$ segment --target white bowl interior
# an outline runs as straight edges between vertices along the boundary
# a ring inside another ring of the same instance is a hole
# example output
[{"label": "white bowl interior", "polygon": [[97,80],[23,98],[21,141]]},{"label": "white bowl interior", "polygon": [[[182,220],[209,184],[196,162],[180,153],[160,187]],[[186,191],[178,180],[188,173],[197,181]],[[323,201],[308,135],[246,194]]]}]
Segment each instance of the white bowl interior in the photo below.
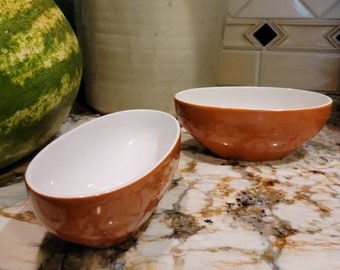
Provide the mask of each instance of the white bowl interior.
[{"label": "white bowl interior", "polygon": [[80,126],[53,141],[37,154],[28,167],[26,173],[27,184],[38,193],[56,197],[80,197],[98,194],[104,192],[110,191],[128,184],[145,175],[155,167],[168,155],[175,145],[180,135],[180,128],[178,122],[173,116],[159,111],[147,110],[129,110],[103,116]]},{"label": "white bowl interior", "polygon": [[325,95],[315,92],[310,91],[286,88],[270,87],[205,87],[185,90],[176,94],[175,98],[184,102],[204,106],[209,106],[227,108],[232,108],[262,110],[290,110],[303,109],[323,106],[332,102],[331,98]]}]

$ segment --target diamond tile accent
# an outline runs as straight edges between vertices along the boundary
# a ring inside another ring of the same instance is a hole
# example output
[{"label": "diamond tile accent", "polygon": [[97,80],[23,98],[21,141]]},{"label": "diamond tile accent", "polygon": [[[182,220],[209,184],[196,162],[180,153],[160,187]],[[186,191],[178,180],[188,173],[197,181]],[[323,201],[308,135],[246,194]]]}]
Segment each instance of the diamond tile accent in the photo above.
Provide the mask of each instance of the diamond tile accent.
[{"label": "diamond tile accent", "polygon": [[254,32],[253,36],[264,46],[265,46],[270,43],[273,39],[274,39],[279,35],[266,23],[265,23],[255,32]]},{"label": "diamond tile accent", "polygon": [[306,20],[292,21],[280,21],[271,22],[272,24],[274,23],[276,31],[284,33],[284,38],[279,39],[275,44],[271,45],[271,49],[274,50],[278,49],[278,50],[313,51],[335,51],[339,49],[339,44],[336,40],[336,35],[339,34],[340,27],[338,27],[338,22],[331,21],[327,22],[323,22],[317,21],[314,22]]},{"label": "diamond tile accent", "polygon": [[325,34],[325,38],[339,51],[340,45],[340,26],[338,25],[339,26],[335,26],[333,30],[331,31],[326,35]]},{"label": "diamond tile accent", "polygon": [[[228,14],[226,21],[223,43],[224,47],[224,58],[219,77],[219,83],[223,85],[246,85],[244,84],[292,87],[310,90],[335,91],[339,92],[339,76],[338,72],[340,56],[340,0],[226,0],[228,4]],[[244,71],[240,76],[238,70],[246,70],[246,77]]]},{"label": "diamond tile accent", "polygon": [[332,43],[336,46],[334,47],[340,48],[340,26],[336,28],[334,32],[329,34],[327,37],[327,38],[331,39],[329,40],[334,42]]}]

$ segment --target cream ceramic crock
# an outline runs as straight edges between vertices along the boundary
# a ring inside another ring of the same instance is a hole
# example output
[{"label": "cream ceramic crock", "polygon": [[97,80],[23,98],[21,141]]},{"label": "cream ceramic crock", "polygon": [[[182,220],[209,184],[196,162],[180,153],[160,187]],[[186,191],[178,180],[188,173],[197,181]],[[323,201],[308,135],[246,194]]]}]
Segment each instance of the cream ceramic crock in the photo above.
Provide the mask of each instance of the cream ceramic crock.
[{"label": "cream ceramic crock", "polygon": [[85,90],[88,102],[93,108],[102,113],[107,113],[125,109],[142,108],[162,110],[167,112],[174,113],[173,97],[175,93],[186,88],[215,85],[222,44],[222,32],[225,10],[225,0],[102,0],[75,0],[75,16],[78,34],[84,58],[84,69]]}]

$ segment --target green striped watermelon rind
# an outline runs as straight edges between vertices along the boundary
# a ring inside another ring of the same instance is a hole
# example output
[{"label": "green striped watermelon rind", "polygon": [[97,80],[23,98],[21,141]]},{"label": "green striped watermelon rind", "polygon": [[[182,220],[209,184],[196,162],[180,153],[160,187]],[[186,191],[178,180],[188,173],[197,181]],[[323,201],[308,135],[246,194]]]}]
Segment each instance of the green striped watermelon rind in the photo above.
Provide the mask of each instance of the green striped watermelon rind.
[{"label": "green striped watermelon rind", "polygon": [[67,116],[76,97],[79,87],[82,74],[82,65],[78,41],[70,25],[54,2],[50,0],[7,0],[0,8],[0,152],[0,170],[27,155],[40,147],[53,136]]}]

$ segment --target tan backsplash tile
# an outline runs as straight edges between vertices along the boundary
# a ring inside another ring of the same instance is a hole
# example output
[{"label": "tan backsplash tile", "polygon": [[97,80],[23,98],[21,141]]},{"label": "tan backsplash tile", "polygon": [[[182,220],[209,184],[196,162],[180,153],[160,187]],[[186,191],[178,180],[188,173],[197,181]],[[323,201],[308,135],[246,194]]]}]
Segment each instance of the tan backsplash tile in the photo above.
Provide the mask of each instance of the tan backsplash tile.
[{"label": "tan backsplash tile", "polygon": [[337,0],[303,0],[303,3],[314,13],[316,17],[321,17],[330,10],[333,9],[337,2],[340,2]]},{"label": "tan backsplash tile", "polygon": [[309,8],[304,5],[302,1],[290,0],[251,0],[246,3],[237,14],[237,17],[242,18],[313,18],[313,15]]},{"label": "tan backsplash tile", "polygon": [[259,84],[258,79],[260,60],[260,52],[258,51],[238,50],[240,51],[232,50],[224,50],[221,61],[220,72],[218,78],[218,85],[255,85]]},{"label": "tan backsplash tile", "polygon": [[223,47],[226,48],[232,48],[241,49],[239,48],[248,49],[258,49],[257,47],[257,43],[254,43],[252,39],[249,38],[249,35],[256,26],[258,24],[255,20],[254,22],[248,21],[238,20],[240,21],[234,20],[230,21],[227,21],[226,26],[224,30],[223,41]]},{"label": "tan backsplash tile", "polygon": [[279,40],[270,46],[270,49],[275,50],[285,50],[308,51],[314,50],[315,51],[324,51],[335,52],[339,51],[339,47],[340,43],[336,38],[337,34],[340,34],[339,21],[311,21],[307,20],[289,21],[283,21],[275,20],[274,22],[282,36]]},{"label": "tan backsplash tile", "polygon": [[289,0],[285,1],[279,0],[250,0],[246,1],[228,0],[228,15],[226,19],[223,41],[224,54],[222,58],[220,72],[218,78],[218,85],[259,85],[292,87],[340,94],[340,4],[340,0]]},{"label": "tan backsplash tile", "polygon": [[[340,12],[340,1],[338,0],[336,4],[323,15],[322,17],[326,19],[339,19],[340,15],[339,16]],[[321,2],[320,0],[319,2]]]},{"label": "tan backsplash tile", "polygon": [[261,70],[259,82],[259,85],[266,86],[273,86],[288,87],[306,89],[316,89],[322,91],[336,91],[339,83],[339,69],[340,57],[338,54],[303,52],[278,52],[266,51],[262,53],[261,60]]},{"label": "tan backsplash tile", "polygon": [[238,12],[240,12],[241,9],[246,6],[246,4],[250,1],[248,0],[227,0],[228,4],[228,12],[230,15],[231,16],[236,16]]}]

